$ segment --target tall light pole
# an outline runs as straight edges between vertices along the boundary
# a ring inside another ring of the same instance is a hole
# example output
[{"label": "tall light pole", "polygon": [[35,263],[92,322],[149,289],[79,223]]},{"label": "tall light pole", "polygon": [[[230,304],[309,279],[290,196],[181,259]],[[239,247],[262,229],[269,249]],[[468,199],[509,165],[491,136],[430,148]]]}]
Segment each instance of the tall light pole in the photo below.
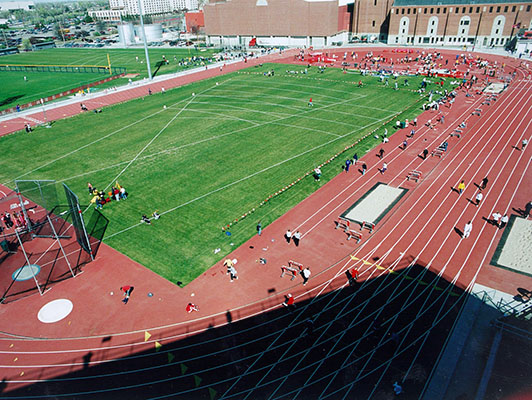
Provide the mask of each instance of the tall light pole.
[{"label": "tall light pole", "polygon": [[149,58],[148,49],[147,45],[145,32],[143,20],[143,13],[142,4],[141,0],[137,0],[138,2],[140,17],[141,29],[142,37],[144,44],[145,53],[147,65],[149,79],[152,80],[151,68]]}]

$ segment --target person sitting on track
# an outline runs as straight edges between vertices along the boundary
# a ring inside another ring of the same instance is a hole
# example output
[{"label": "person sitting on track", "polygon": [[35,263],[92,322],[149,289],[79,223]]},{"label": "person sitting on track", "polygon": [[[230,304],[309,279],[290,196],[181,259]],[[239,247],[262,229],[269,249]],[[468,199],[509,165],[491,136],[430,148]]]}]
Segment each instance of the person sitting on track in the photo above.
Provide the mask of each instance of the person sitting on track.
[{"label": "person sitting on track", "polygon": [[88,111],[88,108],[82,103],[80,103],[81,111]]}]

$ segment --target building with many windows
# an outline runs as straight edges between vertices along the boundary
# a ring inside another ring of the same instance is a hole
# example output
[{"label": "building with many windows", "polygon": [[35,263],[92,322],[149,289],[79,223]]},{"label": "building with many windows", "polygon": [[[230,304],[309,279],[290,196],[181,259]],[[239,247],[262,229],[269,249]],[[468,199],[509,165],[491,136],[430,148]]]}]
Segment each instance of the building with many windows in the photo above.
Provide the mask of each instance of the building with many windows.
[{"label": "building with many windows", "polygon": [[466,45],[478,47],[484,47],[503,46],[515,35],[520,28],[530,29],[532,18],[532,2],[498,1],[483,0],[475,3],[462,0],[395,0],[390,13],[390,20],[388,36],[388,43],[405,45],[409,44],[418,45],[426,44],[451,46],[456,45]]},{"label": "building with many windows", "polygon": [[532,20],[531,1],[483,0],[470,1],[466,0],[211,0],[204,8],[207,42],[224,45],[243,45],[255,38],[258,45],[313,46],[328,46],[353,41],[368,42],[379,41],[391,44],[412,45],[446,45],[488,47],[505,45],[520,28],[529,28]]},{"label": "building with many windows", "polygon": [[[114,21],[119,21],[121,16],[130,15],[140,15],[138,0],[109,0],[109,10],[98,10],[90,11],[89,14],[92,18],[101,20]],[[143,15],[149,15],[169,13],[174,11],[187,10],[198,10],[198,0],[141,0]]]}]

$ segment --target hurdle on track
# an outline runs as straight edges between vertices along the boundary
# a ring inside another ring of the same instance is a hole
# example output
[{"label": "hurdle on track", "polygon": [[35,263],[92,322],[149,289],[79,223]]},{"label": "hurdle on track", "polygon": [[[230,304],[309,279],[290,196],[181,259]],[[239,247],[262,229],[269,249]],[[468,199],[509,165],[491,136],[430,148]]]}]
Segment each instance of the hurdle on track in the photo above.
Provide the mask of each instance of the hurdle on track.
[{"label": "hurdle on track", "polygon": [[365,221],[363,222],[362,222],[360,230],[367,229],[372,233],[375,228],[375,224],[370,222]]},{"label": "hurdle on track", "polygon": [[431,155],[434,156],[436,156],[440,158],[443,156],[443,150],[439,148],[437,148],[433,150]]},{"label": "hurdle on track", "polygon": [[282,278],[287,272],[292,274],[291,279],[292,281],[296,276],[296,275],[302,271],[303,269],[303,265],[294,261],[290,260],[289,259],[288,266],[282,265],[281,268],[282,273],[280,277]]},{"label": "hurdle on track", "polygon": [[411,180],[411,179],[416,181],[417,183],[421,178],[422,174],[421,171],[413,170],[411,171],[410,171],[407,177],[407,180]]},{"label": "hurdle on track", "polygon": [[349,229],[347,232],[348,236],[347,238],[348,242],[351,238],[354,238],[356,240],[357,244],[362,240],[362,235],[360,232]]},{"label": "hurdle on track", "polygon": [[350,221],[343,218],[339,217],[337,221],[336,220],[336,225],[335,229],[342,228],[346,233],[349,231],[350,227]]}]

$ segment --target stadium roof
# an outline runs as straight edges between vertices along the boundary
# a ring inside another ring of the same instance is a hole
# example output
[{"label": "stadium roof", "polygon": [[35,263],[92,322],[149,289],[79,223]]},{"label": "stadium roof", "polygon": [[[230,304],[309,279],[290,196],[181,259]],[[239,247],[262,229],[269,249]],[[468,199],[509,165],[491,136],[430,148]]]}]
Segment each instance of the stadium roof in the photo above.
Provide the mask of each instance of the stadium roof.
[{"label": "stadium roof", "polygon": [[492,4],[519,3],[528,2],[523,0],[483,0],[395,0],[393,6],[397,7],[414,6],[437,6],[460,5],[473,5]]}]

